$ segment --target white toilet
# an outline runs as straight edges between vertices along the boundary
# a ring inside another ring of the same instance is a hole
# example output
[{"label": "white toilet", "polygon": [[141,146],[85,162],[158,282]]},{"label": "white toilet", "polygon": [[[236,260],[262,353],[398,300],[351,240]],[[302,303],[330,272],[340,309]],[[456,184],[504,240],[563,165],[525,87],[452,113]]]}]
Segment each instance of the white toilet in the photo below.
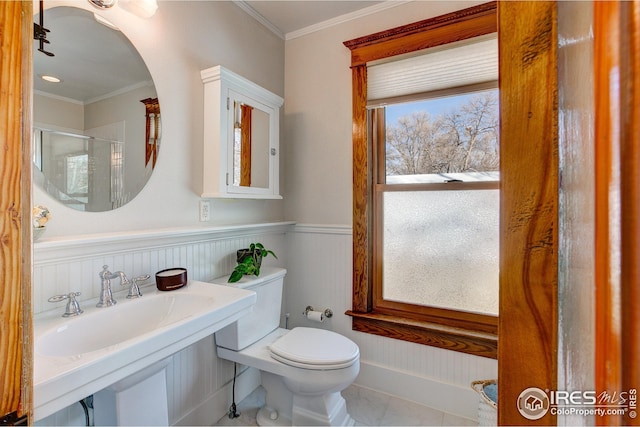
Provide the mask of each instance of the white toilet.
[{"label": "white toilet", "polygon": [[340,392],[354,381],[359,371],[359,348],[354,342],[335,332],[314,328],[298,327],[291,330],[279,328],[285,269],[264,267],[259,277],[246,276],[237,283],[227,284],[227,276],[216,279],[214,283],[250,289],[257,293],[257,300],[253,312],[215,333],[218,357],[256,368],[261,371],[262,385],[266,392],[266,405],[258,411],[257,421],[259,425],[354,425],[354,421],[347,412],[345,402]]}]

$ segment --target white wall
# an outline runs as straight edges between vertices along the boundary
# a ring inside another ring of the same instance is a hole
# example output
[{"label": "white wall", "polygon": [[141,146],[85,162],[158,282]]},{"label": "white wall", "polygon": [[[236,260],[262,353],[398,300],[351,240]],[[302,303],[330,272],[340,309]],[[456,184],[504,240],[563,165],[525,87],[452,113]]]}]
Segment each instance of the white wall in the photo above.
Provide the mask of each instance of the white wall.
[{"label": "white wall", "polygon": [[[153,18],[143,19],[124,11],[117,6],[101,13],[109,20],[119,27],[137,48],[148,67],[155,83],[162,111],[162,144],[156,168],[146,187],[134,200],[123,207],[110,212],[89,214],[68,209],[45,194],[39,188],[34,188],[33,203],[49,206],[53,219],[48,223],[45,238],[64,237],[79,234],[151,229],[166,227],[204,225],[198,222],[199,180],[202,174],[203,100],[199,70],[220,64],[279,95],[284,94],[284,41],[265,28],[230,1],[168,1],[162,0]],[[214,200],[209,225],[217,224],[270,221],[283,219],[283,201],[222,201]],[[45,2],[46,7],[70,5],[93,11],[92,6],[85,0],[53,0]],[[38,3],[34,2],[34,10],[38,10]]]},{"label": "white wall", "polygon": [[34,93],[33,112],[34,126],[45,124],[57,124],[56,130],[61,129],[68,131],[79,131],[84,129],[84,106],[78,102],[70,102],[70,100],[62,100]]}]

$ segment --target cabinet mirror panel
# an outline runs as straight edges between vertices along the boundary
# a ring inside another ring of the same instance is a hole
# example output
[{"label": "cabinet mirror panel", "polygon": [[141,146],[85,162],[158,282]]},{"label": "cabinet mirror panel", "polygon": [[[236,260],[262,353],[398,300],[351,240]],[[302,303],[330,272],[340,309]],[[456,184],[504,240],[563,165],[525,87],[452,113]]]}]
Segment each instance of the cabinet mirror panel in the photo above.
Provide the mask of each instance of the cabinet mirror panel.
[{"label": "cabinet mirror panel", "polygon": [[263,110],[258,106],[238,100],[234,100],[233,153],[233,185],[244,187],[269,188],[269,166],[270,146],[269,113]]},{"label": "cabinet mirror panel", "polygon": [[[126,36],[117,27],[90,11],[79,7],[57,6],[44,9],[44,26],[50,30],[46,49],[53,57],[38,51],[38,41],[34,41],[33,50],[34,84],[34,160],[34,184],[67,207],[83,211],[97,212],[115,209],[132,200],[144,187],[151,175],[158,159],[161,136],[160,107],[151,75],[140,55]],[[38,13],[33,19],[39,23]]]}]

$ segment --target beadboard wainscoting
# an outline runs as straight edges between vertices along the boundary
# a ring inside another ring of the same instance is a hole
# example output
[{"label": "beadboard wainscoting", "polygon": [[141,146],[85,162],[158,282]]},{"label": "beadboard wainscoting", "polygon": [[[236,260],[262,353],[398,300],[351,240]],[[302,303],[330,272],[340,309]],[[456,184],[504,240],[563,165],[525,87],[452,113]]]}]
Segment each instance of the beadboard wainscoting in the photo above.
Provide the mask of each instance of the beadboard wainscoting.
[{"label": "beadboard wainscoting", "polygon": [[[255,241],[261,241],[278,255],[278,259],[266,258],[268,264],[287,268],[284,295],[283,312],[289,315],[289,327],[310,326],[329,329],[349,337],[359,345],[361,353],[361,370],[355,384],[409,400],[455,415],[476,421],[479,397],[470,387],[471,380],[497,378],[497,364],[495,360],[352,331],[350,317],[343,313],[351,308],[352,258],[352,230],[350,226],[334,225],[296,225],[292,222],[194,229],[182,229],[94,236],[70,239],[46,239],[34,245],[34,310],[36,314],[53,309],[64,312],[64,303],[51,304],[46,300],[51,296],[80,290],[80,305],[98,298],[100,289],[98,274],[106,264],[112,270],[123,270],[131,277],[154,273],[164,268],[186,267],[190,279],[206,281],[229,273],[235,264],[235,250]],[[214,337],[210,336],[173,355],[167,371],[169,421],[173,425],[211,425],[226,414],[230,400],[234,364],[216,357]],[[84,413],[78,403],[36,422],[37,425],[84,425]],[[242,368],[236,384],[236,401],[240,401],[260,384],[260,376],[257,370]],[[308,304],[317,310],[332,309],[334,316],[322,323],[312,322],[302,314]],[[115,299],[124,298],[128,289],[124,288],[115,293]],[[114,291],[120,285],[115,280]]]},{"label": "beadboard wainscoting", "polygon": [[[160,230],[58,239],[46,239],[34,245],[34,280],[33,305],[35,315],[54,309],[64,313],[64,302],[53,304],[46,301],[50,296],[77,291],[82,293],[78,298],[81,305],[95,302],[100,292],[100,281],[98,275],[104,265],[108,265],[111,271],[123,270],[130,278],[150,273],[149,285],[140,287],[144,296],[146,286],[154,286],[153,275],[159,270],[175,267],[187,267],[189,279],[205,281],[230,273],[235,265],[235,251],[253,242],[259,241],[277,254],[278,259],[268,257],[265,262],[271,265],[284,267],[287,259],[286,248],[286,234],[293,222],[233,226]],[[170,424],[175,425],[212,425],[228,411],[233,375],[233,363],[216,358],[214,336],[210,336],[173,355],[167,371],[168,407]],[[36,420],[36,425],[85,425],[84,412],[78,403],[41,420]],[[253,391],[260,383],[259,371],[243,368],[236,385],[236,399],[240,400]],[[127,288],[118,289],[119,281],[113,281],[115,300],[126,298]]]},{"label": "beadboard wainscoting", "polygon": [[[288,272],[285,284],[285,311],[289,313],[289,326],[315,326],[335,331],[348,337],[359,345],[361,353],[361,371],[355,383],[359,385],[396,396],[466,418],[477,420],[479,397],[469,386],[473,380],[497,378],[497,364],[496,360],[363,333],[351,330],[351,318],[343,313],[351,308],[352,294],[352,226],[317,225],[297,224],[288,232],[286,241],[288,257],[286,263]],[[312,322],[302,314],[307,305],[311,305],[317,310],[332,309],[334,316],[322,323]]]}]

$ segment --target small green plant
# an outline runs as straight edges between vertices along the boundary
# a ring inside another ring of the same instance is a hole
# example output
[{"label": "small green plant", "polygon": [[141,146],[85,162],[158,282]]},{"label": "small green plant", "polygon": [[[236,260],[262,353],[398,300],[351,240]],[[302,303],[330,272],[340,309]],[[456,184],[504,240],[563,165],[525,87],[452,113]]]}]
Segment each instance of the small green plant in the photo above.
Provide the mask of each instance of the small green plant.
[{"label": "small green plant", "polygon": [[262,259],[270,254],[277,259],[277,257],[273,251],[267,249],[260,243],[251,243],[248,249],[242,249],[237,251],[237,265],[231,274],[228,280],[228,283],[233,283],[238,281],[245,275],[252,275],[259,276]]}]

